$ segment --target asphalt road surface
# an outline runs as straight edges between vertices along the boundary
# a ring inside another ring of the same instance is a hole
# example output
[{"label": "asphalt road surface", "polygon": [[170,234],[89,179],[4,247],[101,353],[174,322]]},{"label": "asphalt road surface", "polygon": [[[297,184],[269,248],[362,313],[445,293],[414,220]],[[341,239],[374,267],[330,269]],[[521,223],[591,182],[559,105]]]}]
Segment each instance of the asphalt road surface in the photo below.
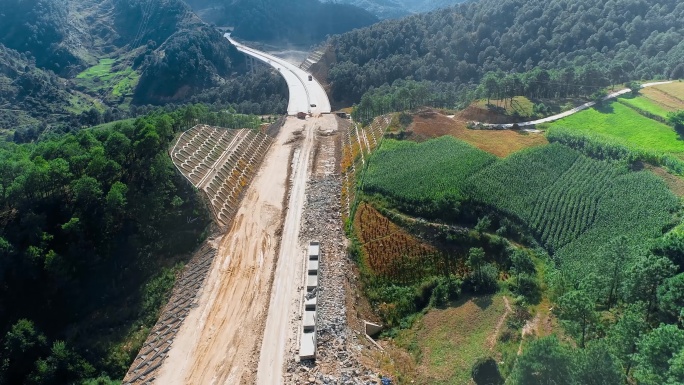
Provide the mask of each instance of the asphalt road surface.
[{"label": "asphalt road surface", "polygon": [[253,49],[239,43],[232,39],[228,32],[224,36],[241,52],[269,65],[278,70],[287,82],[290,94],[288,108],[288,115],[295,115],[300,112],[310,113],[314,115],[317,115],[331,112],[330,102],[324,89],[316,79],[312,76],[312,80],[308,80],[311,74],[290,63],[283,59],[258,50]]}]

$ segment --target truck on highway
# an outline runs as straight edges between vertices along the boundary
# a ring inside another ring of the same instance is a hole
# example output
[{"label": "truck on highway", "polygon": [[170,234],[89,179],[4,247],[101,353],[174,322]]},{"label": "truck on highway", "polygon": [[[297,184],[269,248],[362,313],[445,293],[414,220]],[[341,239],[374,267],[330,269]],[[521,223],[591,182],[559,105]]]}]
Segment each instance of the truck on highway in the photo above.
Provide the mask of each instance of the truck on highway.
[{"label": "truck on highway", "polygon": [[309,81],[312,81],[312,75],[309,75],[308,78]]}]

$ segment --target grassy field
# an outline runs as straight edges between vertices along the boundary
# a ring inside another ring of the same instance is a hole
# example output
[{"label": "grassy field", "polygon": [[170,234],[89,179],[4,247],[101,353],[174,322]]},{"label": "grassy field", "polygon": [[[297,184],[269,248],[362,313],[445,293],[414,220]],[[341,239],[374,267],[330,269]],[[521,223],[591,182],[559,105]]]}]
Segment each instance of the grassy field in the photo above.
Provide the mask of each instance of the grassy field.
[{"label": "grassy field", "polygon": [[98,64],[85,70],[76,76],[76,83],[90,92],[99,93],[104,91],[108,95],[110,94],[115,97],[123,97],[131,95],[139,78],[139,74],[129,67],[118,71],[114,69],[115,63],[115,59],[100,59]]},{"label": "grassy field", "polygon": [[[503,295],[499,294],[494,296],[464,298],[444,309],[433,309],[415,323],[412,328],[400,332],[394,343],[409,351],[414,364],[398,367],[403,378],[409,378],[417,384],[471,384],[470,373],[472,366],[479,357],[494,355],[494,348],[496,343],[497,327],[506,312],[506,306]],[[401,373],[408,368],[412,373]]]},{"label": "grassy field", "polygon": [[127,118],[129,119],[125,119],[101,124],[97,126],[91,127],[91,129],[109,129],[113,128],[116,124],[133,124],[136,120],[136,118]]},{"label": "grassy field", "polygon": [[487,100],[480,100],[475,102],[475,106],[484,109],[492,109],[500,114],[509,116],[528,117],[532,117],[534,113],[533,114],[534,102],[523,96],[515,96],[512,101],[492,100],[489,101],[489,105],[487,105]]},{"label": "grassy field", "polygon": [[680,82],[673,83],[647,88],[642,90],[641,95],[653,103],[658,105],[659,107],[668,111],[684,110],[684,83]]},{"label": "grassy field", "polygon": [[552,123],[551,127],[555,126],[593,132],[613,138],[622,143],[637,146],[647,150],[670,153],[684,159],[684,140],[672,127],[645,117],[634,110],[617,102],[613,102],[599,109],[589,109]]},{"label": "grassy field", "polygon": [[630,95],[621,97],[620,101],[627,105],[632,106],[658,116],[665,118],[671,112],[684,109],[684,83],[680,82],[667,84],[645,88],[640,92],[640,96],[635,97]]},{"label": "grassy field", "polygon": [[466,128],[466,121],[459,119],[457,115],[454,119],[436,113],[431,114],[423,114],[415,116],[412,125],[407,129],[413,133],[410,138],[417,141],[421,141],[446,135],[450,135],[498,157],[505,157],[522,149],[547,144],[549,143],[544,136],[539,134],[532,134],[510,130],[473,130]]},{"label": "grassy field", "polygon": [[658,103],[648,97],[644,96],[633,97],[632,95],[628,97],[622,97],[618,99],[625,104],[650,113],[661,117],[666,118],[669,112],[675,111],[675,109],[666,106]]}]

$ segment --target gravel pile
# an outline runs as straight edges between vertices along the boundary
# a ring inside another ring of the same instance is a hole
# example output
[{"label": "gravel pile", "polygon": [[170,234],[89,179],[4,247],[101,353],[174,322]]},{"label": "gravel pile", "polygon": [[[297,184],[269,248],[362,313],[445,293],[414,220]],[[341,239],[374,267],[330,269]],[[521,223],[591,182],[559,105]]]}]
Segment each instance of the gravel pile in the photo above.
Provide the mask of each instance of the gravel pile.
[{"label": "gravel pile", "polygon": [[309,361],[298,362],[293,357],[288,360],[285,384],[377,384],[379,380],[376,374],[362,367],[354,354],[362,349],[361,345],[356,342],[356,335],[347,325],[345,300],[346,296],[345,289],[346,276],[344,272],[350,271],[349,264],[354,263],[347,258],[345,236],[340,211],[341,175],[329,175],[311,180],[307,187],[307,200],[300,237],[303,243],[318,239],[321,243],[321,256],[319,268],[319,286],[317,290],[317,358],[315,362]]}]

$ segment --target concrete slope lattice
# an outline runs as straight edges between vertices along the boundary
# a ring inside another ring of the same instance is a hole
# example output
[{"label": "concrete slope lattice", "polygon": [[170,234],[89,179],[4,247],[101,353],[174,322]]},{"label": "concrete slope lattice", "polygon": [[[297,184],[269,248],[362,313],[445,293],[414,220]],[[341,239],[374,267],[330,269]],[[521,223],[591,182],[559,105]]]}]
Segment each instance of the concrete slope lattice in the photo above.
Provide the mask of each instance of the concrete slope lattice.
[{"label": "concrete slope lattice", "polygon": [[195,303],[197,294],[206,277],[217,251],[215,248],[205,244],[195,255],[185,269],[175,286],[170,300],[163,310],[159,319],[150,332],[147,339],[139,352],[123,381],[124,385],[147,384],[151,382],[166,356],[181,324]]},{"label": "concrete slope lattice", "polygon": [[198,125],[182,134],[178,141],[171,151],[171,158],[178,169],[194,186],[205,194],[207,198],[217,223],[223,227],[227,227],[236,211],[240,195],[252,178],[273,140],[265,134],[253,130],[245,129],[234,130],[202,125]]}]

